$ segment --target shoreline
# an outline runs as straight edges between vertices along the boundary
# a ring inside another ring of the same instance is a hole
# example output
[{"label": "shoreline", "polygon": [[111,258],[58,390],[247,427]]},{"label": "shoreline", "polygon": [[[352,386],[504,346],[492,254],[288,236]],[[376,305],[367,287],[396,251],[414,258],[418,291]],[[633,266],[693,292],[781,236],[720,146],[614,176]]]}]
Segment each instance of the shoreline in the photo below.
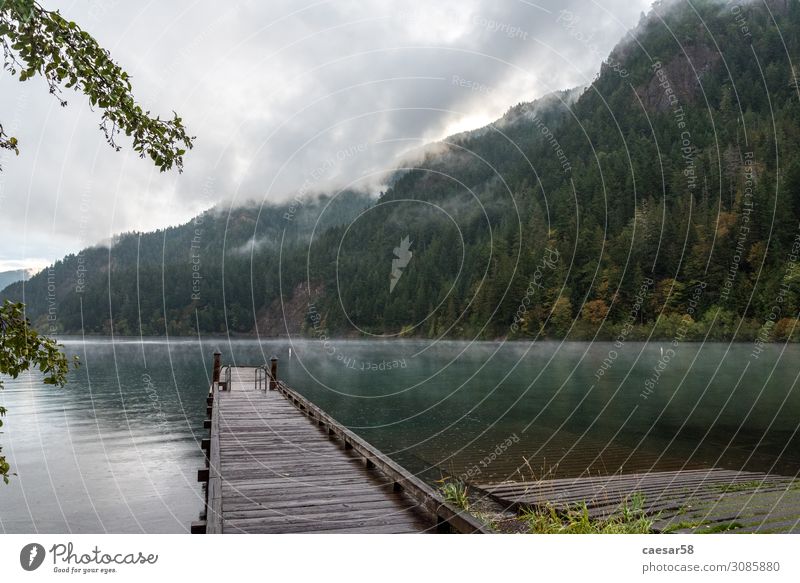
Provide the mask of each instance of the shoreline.
[{"label": "shoreline", "polygon": [[[122,343],[151,343],[186,342],[192,341],[197,342],[218,340],[228,342],[252,341],[271,342],[287,341],[308,342],[324,342],[314,336],[298,335],[294,336],[284,335],[273,336],[244,334],[177,335],[143,336],[69,333],[70,334],[50,334],[57,342],[79,343],[102,339]],[[549,344],[584,344],[615,345],[615,340],[606,338],[598,339],[589,339],[573,338],[561,339],[545,337],[536,339],[513,338],[475,339],[451,337],[441,338],[433,338],[412,336],[400,338],[395,337],[341,336],[342,337],[328,337],[327,342],[356,342],[403,343],[433,341],[438,342],[480,344],[532,344],[536,343]],[[752,339],[715,339],[711,340],[692,339],[681,340],[681,344],[724,345],[751,345],[756,342]],[[627,340],[625,345],[638,345],[668,343],[674,339],[666,337],[655,337],[648,339]],[[770,346],[800,345],[800,342],[793,340],[773,340],[763,343]]]}]

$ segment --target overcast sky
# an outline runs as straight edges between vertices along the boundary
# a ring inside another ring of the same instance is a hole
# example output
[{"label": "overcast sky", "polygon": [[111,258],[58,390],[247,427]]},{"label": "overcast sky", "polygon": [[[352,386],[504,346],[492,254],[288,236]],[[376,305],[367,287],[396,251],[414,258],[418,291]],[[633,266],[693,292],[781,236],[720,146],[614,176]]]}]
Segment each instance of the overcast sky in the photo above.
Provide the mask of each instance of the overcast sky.
[{"label": "overcast sky", "polygon": [[[182,222],[218,202],[276,201],[290,197],[310,177],[319,191],[345,184],[378,185],[380,173],[394,166],[404,151],[455,132],[487,124],[517,102],[534,100],[550,91],[591,83],[603,58],[648,7],[650,1],[634,0],[421,0],[344,0],[324,1],[286,0],[223,2],[84,0],[61,2],[41,0],[47,8],[57,8],[96,37],[132,76],[137,99],[156,114],[177,111],[196,140],[196,148],[187,155],[185,172],[160,174],[148,160],[139,160],[122,136],[123,152],[112,152],[98,128],[99,118],[80,94],[68,93],[69,106],[62,110],[39,77],[23,84],[0,71],[0,123],[21,142],[20,157],[2,153],[0,180],[0,271],[21,266],[38,267],[123,231],[148,230]],[[572,11],[571,26],[566,28],[560,10]]]}]

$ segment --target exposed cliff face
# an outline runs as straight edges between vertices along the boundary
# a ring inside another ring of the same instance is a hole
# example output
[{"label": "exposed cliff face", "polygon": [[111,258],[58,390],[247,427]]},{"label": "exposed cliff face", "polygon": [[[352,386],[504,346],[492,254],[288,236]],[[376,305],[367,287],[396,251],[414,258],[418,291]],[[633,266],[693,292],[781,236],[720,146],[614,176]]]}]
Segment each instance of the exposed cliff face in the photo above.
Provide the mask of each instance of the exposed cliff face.
[{"label": "exposed cliff face", "polygon": [[304,282],[294,288],[291,294],[284,294],[283,298],[277,298],[268,306],[260,310],[257,319],[256,326],[252,333],[262,337],[289,336],[297,336],[310,333],[306,330],[309,317],[314,313],[313,303],[315,298],[321,297],[325,291],[321,284],[314,284],[309,288]]},{"label": "exposed cliff face", "polygon": [[703,43],[684,44],[680,53],[665,63],[656,60],[651,67],[655,73],[648,83],[635,89],[647,111],[659,113],[667,111],[676,107],[676,103],[680,105],[690,105],[702,99],[702,80],[721,60],[719,52]]},{"label": "exposed cliff face", "polygon": [[[606,71],[611,65],[628,63],[631,56],[641,52],[643,42],[654,73],[658,67],[663,75],[654,75],[644,84],[636,86],[636,92],[649,113],[658,113],[670,110],[670,95],[664,83],[665,78],[681,106],[704,101],[702,85],[709,72],[724,65],[719,51],[727,48],[718,46],[719,31],[712,22],[698,23],[693,30],[678,32],[673,29],[675,14],[690,14],[695,10],[711,7],[717,11],[714,17],[724,24],[735,28],[741,42],[747,43],[752,41],[752,26],[756,20],[765,18],[769,21],[789,15],[791,0],[760,0],[756,2],[736,2],[729,0],[694,0],[694,9],[690,9],[686,0],[657,0],[648,14],[642,16],[640,21],[613,50],[602,70]],[[656,30],[669,36],[671,45],[678,48],[677,53],[666,58],[656,53],[651,53],[647,41]],[[634,98],[634,107],[641,107]]]}]

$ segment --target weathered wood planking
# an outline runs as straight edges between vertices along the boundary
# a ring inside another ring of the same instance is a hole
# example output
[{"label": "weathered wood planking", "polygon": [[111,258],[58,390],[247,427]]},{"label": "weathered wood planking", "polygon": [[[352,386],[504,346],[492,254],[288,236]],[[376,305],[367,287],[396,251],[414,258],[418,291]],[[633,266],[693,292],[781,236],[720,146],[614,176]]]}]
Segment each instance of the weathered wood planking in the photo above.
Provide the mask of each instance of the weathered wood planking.
[{"label": "weathered wood planking", "polygon": [[362,457],[368,468],[374,468],[392,481],[393,490],[401,490],[416,501],[423,510],[435,521],[437,532],[482,533],[489,532],[484,524],[475,517],[445,501],[440,494],[429,485],[406,470],[393,460],[379,451],[356,434],[344,427],[322,410],[285,384],[278,382],[275,387],[281,392],[300,410],[331,436],[338,438],[345,448]]},{"label": "weathered wood planking", "polygon": [[[212,407],[210,434],[210,441],[208,457],[209,463],[209,478],[207,486],[206,534],[222,534],[222,482],[220,472],[220,456],[221,452],[220,441],[220,424],[219,407]],[[212,386],[212,396],[215,400],[219,393],[219,384],[215,382]]]},{"label": "weathered wood planking", "polygon": [[214,383],[210,397],[212,403],[208,447],[208,470],[199,472],[208,482],[205,522],[193,524],[193,532],[225,533],[363,532],[382,533],[433,532],[442,530],[443,523],[460,532],[483,532],[482,524],[448,505],[430,488],[334,421],[313,405],[281,383],[278,390],[258,390],[260,369],[248,367],[231,367],[221,384]]},{"label": "weathered wood planking", "polygon": [[800,488],[794,478],[754,472],[715,469],[651,472],[647,473],[519,482],[473,485],[502,504],[520,511],[530,508],[554,507],[561,510],[585,503],[592,517],[606,517],[618,512],[631,498],[635,492],[644,496],[644,512],[653,518],[657,530],[670,530],[701,531],[723,523],[729,525],[731,531],[765,532],[774,530],[779,523],[786,533],[800,530]]}]

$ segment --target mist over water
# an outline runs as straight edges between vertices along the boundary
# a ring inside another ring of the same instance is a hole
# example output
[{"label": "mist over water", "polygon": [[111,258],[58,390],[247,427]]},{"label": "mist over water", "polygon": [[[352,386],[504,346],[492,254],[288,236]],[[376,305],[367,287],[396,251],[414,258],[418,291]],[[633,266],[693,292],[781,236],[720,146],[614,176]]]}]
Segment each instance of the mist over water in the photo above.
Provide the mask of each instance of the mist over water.
[{"label": "mist over water", "polygon": [[409,469],[432,481],[446,474],[480,482],[701,467],[722,467],[796,475],[800,469],[797,432],[800,416],[800,398],[794,384],[800,368],[800,346],[772,345],[754,359],[751,344],[682,344],[669,354],[669,345],[628,343],[610,359],[611,343],[512,343],[444,341],[310,340],[110,340],[64,340],[68,352],[78,354],[83,362],[63,390],[43,386],[35,375],[5,381],[0,401],[9,411],[0,441],[16,475],[0,492],[0,531],[8,532],[185,532],[202,508],[203,492],[195,477],[204,460],[198,443],[208,432],[202,428],[213,350],[222,350],[224,363],[261,364],[274,355],[279,358],[279,377]]}]

